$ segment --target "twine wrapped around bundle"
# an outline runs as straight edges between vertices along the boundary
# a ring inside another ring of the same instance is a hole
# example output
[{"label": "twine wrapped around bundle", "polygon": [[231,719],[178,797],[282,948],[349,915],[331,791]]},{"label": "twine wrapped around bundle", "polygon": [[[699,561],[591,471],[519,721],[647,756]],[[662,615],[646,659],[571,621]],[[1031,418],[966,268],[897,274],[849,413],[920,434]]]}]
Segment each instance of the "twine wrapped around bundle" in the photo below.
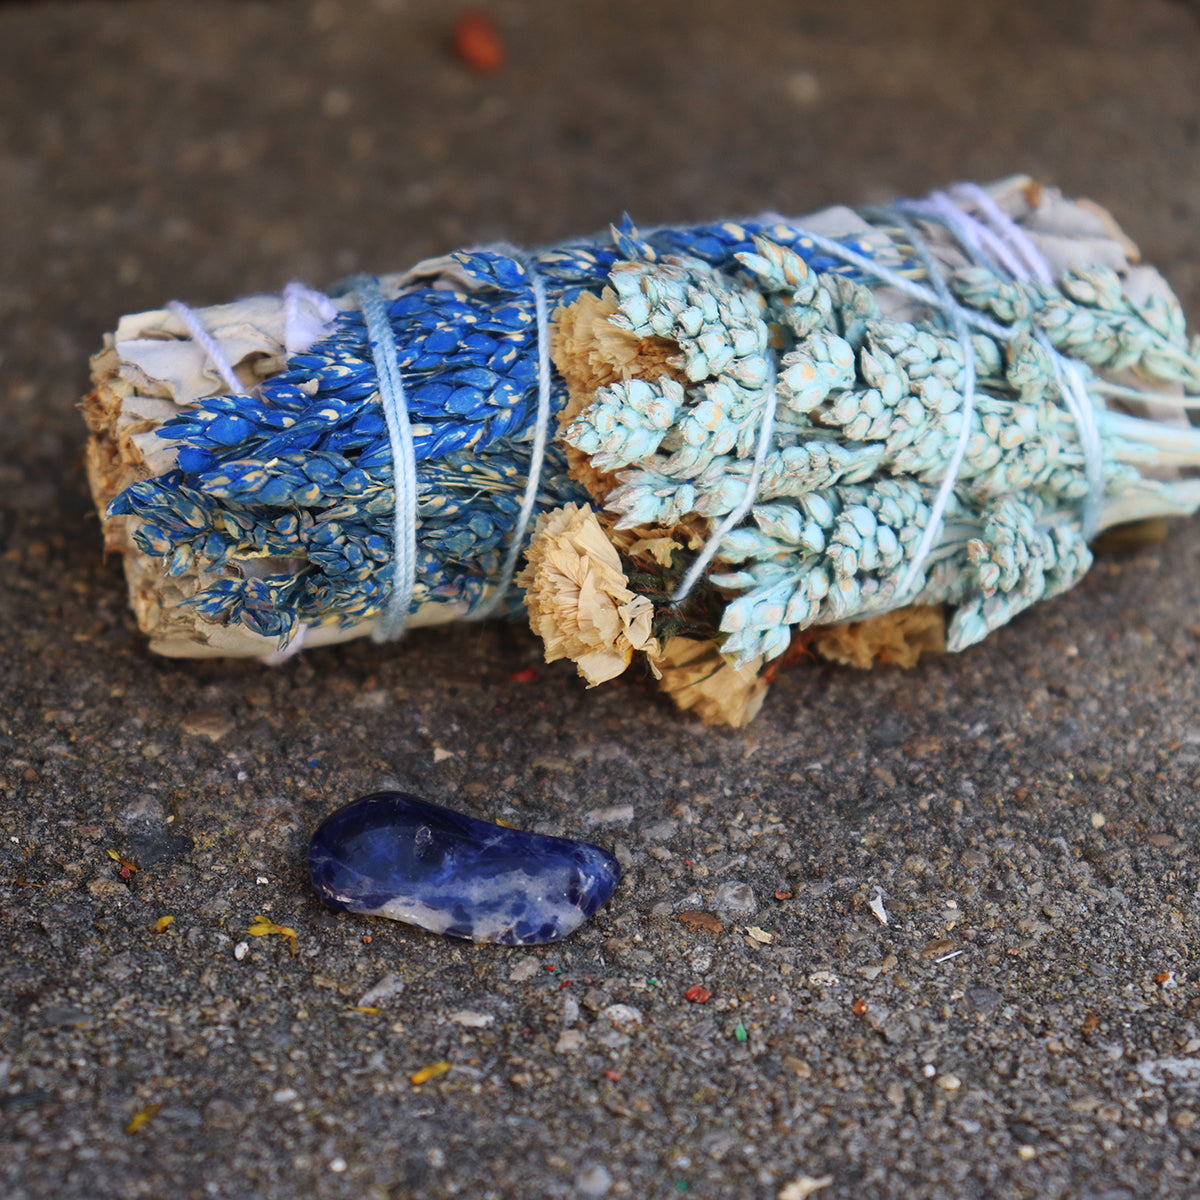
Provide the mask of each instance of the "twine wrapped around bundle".
[{"label": "twine wrapped around bundle", "polygon": [[1092,562],[1088,542],[1110,525],[1193,512],[1200,503],[1200,440],[1186,413],[1200,404],[1200,351],[1168,286],[1103,210],[1018,177],[983,189],[969,184],[877,210],[830,209],[798,221],[777,216],[641,232],[627,220],[607,234],[525,254],[502,246],[457,252],[395,276],[356,279],[331,296],[291,284],[283,293],[195,311],[180,305],[124,318],[93,361],[88,469],[109,546],[123,553],[133,606],[154,650],[175,656],[254,655],[275,661],[299,649],[372,633],[384,641],[410,626],[526,610],[551,659],[570,657],[591,686],[620,674],[639,655],[674,700],[709,721],[742,725],[756,713],[774,670],[805,652],[863,666],[879,661],[910,665],[924,649],[964,649],[1032,604],[1073,586]]}]

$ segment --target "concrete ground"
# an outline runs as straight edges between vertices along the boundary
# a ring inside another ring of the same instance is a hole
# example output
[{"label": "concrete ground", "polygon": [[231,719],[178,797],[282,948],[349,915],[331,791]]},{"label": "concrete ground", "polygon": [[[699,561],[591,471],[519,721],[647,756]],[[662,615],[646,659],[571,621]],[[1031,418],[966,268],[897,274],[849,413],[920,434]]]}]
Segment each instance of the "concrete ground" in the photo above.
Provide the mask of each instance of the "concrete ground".
[{"label": "concrete ground", "polygon": [[[1193,1197],[1200,1188],[1197,789],[1200,778],[1200,523],[1176,523],[1165,543],[1102,558],[1078,590],[1030,613],[970,653],[867,674],[825,666],[793,669],[746,732],[713,731],[675,713],[636,679],[588,691],[522,629],[493,626],[419,633],[386,650],[367,643],[307,653],[283,667],[155,660],[131,623],[118,564],[106,560],[80,466],[86,358],[120,314],[178,298],[208,304],[300,277],[320,285],[360,267],[387,271],[444,248],[501,238],[532,244],[599,227],[625,210],[644,223],[879,200],[954,180],[1027,171],[1110,207],[1200,318],[1200,14],[1169,0],[918,0],[725,4],[706,0],[487,3],[508,47],[502,71],[475,75],[446,49],[454,7],[431,0],[97,2],[0,6],[0,1132],[0,1192],[11,1200],[54,1198],[759,1197]],[[611,905],[562,945],[526,951],[450,944],[394,923],[333,915],[308,891],[303,850],[316,821],[340,803],[382,785],[617,848],[628,872]],[[259,913],[296,930],[296,940],[246,933]],[[411,1075],[444,1060],[450,1072],[414,1085]],[[870,911],[880,889],[890,924]]]}]

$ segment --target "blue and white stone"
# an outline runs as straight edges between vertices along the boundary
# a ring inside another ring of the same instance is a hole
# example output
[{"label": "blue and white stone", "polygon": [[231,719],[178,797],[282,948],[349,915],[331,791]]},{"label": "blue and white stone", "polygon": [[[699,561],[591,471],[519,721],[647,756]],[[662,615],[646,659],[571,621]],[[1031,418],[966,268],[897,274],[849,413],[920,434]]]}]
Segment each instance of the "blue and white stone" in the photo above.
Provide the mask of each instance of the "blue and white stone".
[{"label": "blue and white stone", "polygon": [[323,902],[337,909],[399,920],[449,938],[514,945],[540,944],[563,938],[590,917],[611,897],[622,872],[613,854],[593,844],[506,828],[429,802],[406,793],[389,791],[367,795],[333,812],[316,830],[309,846],[308,865],[313,885]]}]

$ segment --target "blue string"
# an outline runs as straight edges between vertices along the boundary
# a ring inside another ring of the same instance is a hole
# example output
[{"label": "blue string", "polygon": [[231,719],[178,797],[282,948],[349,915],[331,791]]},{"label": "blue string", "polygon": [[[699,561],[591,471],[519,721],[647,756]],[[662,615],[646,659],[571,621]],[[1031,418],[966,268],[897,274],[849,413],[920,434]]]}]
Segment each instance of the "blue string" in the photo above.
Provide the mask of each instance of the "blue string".
[{"label": "blue string", "polygon": [[374,277],[362,275],[351,281],[357,303],[362,312],[377,372],[379,397],[384,412],[392,455],[394,496],[392,582],[388,600],[379,617],[371,637],[377,642],[393,641],[402,635],[409,617],[416,580],[417,500],[417,469],[404,385],[399,369],[396,343],[387,305]]},{"label": "blue string", "polygon": [[[416,582],[417,500],[415,455],[403,381],[398,366],[395,336],[386,304],[374,278],[360,275],[351,284],[363,315],[377,371],[380,400],[385,414],[393,462],[395,504],[393,526],[393,577],[390,596],[371,636],[378,642],[394,641],[402,635],[408,620]],[[512,583],[536,503],[545,460],[552,403],[552,373],[549,350],[549,318],[545,284],[531,262],[523,258],[534,299],[538,354],[538,401],[529,468],[523,498],[499,578],[490,596],[470,613],[468,619],[480,620],[490,616],[500,607]]]}]

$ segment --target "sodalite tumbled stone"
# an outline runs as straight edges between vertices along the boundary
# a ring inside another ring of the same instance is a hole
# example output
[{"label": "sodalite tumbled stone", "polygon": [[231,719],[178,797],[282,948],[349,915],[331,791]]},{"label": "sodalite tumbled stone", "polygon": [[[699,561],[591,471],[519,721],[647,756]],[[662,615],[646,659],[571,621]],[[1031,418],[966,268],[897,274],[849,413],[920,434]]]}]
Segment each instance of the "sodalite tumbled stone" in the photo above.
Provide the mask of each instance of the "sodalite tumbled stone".
[{"label": "sodalite tumbled stone", "polygon": [[611,897],[621,874],[616,857],[596,845],[499,826],[397,791],[367,795],[334,812],[317,827],[310,844],[308,862],[311,881],[325,904],[352,912],[394,918],[450,938],[526,946],[558,940],[575,929]]}]

